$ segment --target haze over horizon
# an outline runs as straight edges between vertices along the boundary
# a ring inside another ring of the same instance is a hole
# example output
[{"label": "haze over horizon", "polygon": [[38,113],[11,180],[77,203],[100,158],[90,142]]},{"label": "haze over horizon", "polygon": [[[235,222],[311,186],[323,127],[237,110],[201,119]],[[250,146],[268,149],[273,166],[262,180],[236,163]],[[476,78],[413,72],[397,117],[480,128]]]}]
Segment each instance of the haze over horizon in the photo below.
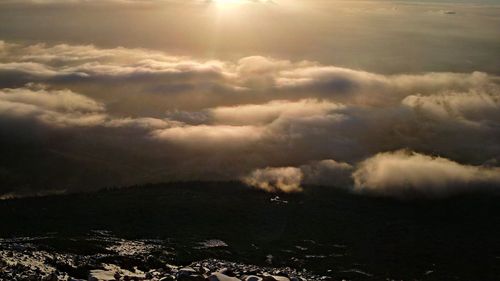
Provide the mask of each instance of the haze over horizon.
[{"label": "haze over horizon", "polygon": [[359,193],[396,197],[438,197],[465,192],[498,192],[500,183],[500,5],[495,1],[323,1],[275,0],[271,1],[79,0],[7,0],[0,3],[0,192],[0,198],[98,190],[105,187],[180,181],[239,181],[270,192],[300,192],[308,185],[332,186]]}]

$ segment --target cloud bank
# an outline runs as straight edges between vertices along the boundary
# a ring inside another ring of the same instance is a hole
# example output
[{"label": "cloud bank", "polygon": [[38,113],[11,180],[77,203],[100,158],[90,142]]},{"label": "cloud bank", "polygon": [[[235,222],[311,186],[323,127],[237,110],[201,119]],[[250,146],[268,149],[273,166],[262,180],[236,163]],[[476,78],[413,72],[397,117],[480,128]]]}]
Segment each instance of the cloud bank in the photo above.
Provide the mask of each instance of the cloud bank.
[{"label": "cloud bank", "polygon": [[[335,186],[355,191],[398,196],[411,192],[438,195],[473,189],[477,186],[498,187],[500,144],[500,78],[480,72],[466,73],[434,73],[385,75],[305,61],[292,61],[261,56],[246,57],[236,61],[200,60],[143,49],[117,48],[106,49],[88,45],[71,45],[23,44],[1,41],[0,47],[0,151],[4,156],[0,161],[0,176],[6,184],[0,187],[0,194],[41,194],[48,190],[85,191],[106,187],[181,180],[242,180],[250,185],[272,192],[297,192],[309,184]],[[419,153],[401,152],[402,148]]]},{"label": "cloud bank", "polygon": [[406,151],[395,151],[397,152],[380,153],[360,163],[358,168],[353,174],[356,191],[373,193],[386,195],[409,196],[417,195],[431,197],[440,196],[452,193],[458,193],[462,191],[469,191],[475,188],[480,188],[500,186],[500,168],[479,166],[463,165],[445,158],[439,157],[433,157],[417,153]]}]

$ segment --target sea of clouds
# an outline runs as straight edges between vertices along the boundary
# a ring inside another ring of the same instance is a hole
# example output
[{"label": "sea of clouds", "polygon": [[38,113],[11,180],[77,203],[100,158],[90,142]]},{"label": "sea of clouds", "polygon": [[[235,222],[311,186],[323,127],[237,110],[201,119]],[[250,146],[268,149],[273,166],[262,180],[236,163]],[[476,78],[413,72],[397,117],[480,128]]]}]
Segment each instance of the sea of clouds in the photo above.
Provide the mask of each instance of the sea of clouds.
[{"label": "sea of clouds", "polygon": [[338,187],[361,193],[400,197],[423,196],[432,197],[477,190],[496,190],[500,185],[500,77],[481,72],[465,73],[432,73],[385,75],[306,61],[292,61],[260,56],[245,57],[235,61],[205,60],[170,55],[157,51],[119,47],[106,49],[88,45],[23,44],[0,41],[0,150],[4,156],[0,162],[1,196],[8,197],[66,191],[84,191],[113,186],[121,186],[168,181],[205,180],[240,180],[252,186],[271,192],[300,192],[309,184]]}]

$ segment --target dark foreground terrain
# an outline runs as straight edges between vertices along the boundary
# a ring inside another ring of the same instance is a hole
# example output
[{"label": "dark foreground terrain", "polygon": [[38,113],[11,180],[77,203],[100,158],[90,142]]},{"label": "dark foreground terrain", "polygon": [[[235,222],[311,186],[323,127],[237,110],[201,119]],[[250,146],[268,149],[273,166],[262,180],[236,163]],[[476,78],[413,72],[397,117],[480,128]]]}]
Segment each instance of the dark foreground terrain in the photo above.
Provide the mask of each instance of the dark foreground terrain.
[{"label": "dark foreground terrain", "polygon": [[0,280],[37,280],[43,276],[47,280],[77,278],[86,280],[91,276],[102,278],[141,279],[182,278],[182,266],[191,266],[202,279],[217,271],[243,279],[247,276],[257,275],[266,280],[281,279],[278,275],[297,280],[500,280],[500,199],[497,195],[471,194],[439,200],[394,200],[355,195],[329,188],[310,187],[302,194],[276,196],[247,188],[239,183],[181,183],[102,191],[97,193],[65,195],[0,201]]}]

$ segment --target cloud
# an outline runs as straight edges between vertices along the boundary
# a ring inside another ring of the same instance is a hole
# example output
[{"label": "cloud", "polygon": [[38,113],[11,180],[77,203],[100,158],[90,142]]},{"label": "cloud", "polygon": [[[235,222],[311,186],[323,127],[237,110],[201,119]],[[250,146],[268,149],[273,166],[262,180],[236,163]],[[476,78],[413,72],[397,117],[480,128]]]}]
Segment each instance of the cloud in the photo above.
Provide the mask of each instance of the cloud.
[{"label": "cloud", "polygon": [[309,116],[322,116],[343,108],[345,107],[341,104],[337,104],[332,102],[322,101],[311,99],[306,99],[302,100],[296,101],[277,100],[262,104],[249,104],[225,107],[217,107],[210,110],[210,112],[215,123],[237,125],[248,124],[257,125],[262,125],[269,124],[281,118],[297,118]]},{"label": "cloud", "polygon": [[0,92],[0,99],[5,102],[30,105],[38,108],[42,108],[50,110],[68,112],[96,112],[103,111],[103,105],[89,98],[72,92],[68,90],[61,90],[49,91],[43,88],[39,89],[22,88],[14,89],[5,89]]},{"label": "cloud", "polygon": [[340,163],[331,159],[317,161],[298,167],[268,167],[264,169],[256,169],[241,179],[248,185],[270,192],[283,192],[287,193],[294,192],[300,192],[304,189],[300,186],[303,184],[316,185],[323,185],[330,186],[335,185],[338,187],[345,187],[350,185],[350,175],[353,167],[346,163]]},{"label": "cloud", "polygon": [[488,122],[500,120],[500,93],[496,92],[491,93],[477,92],[470,92],[466,93],[450,93],[438,94],[430,96],[412,95],[406,97],[402,102],[402,104],[422,113],[440,119],[454,119],[466,122],[476,122],[474,123]]},{"label": "cloud", "polygon": [[300,167],[304,175],[304,180],[302,181],[306,184],[314,185],[333,186],[341,188],[348,188],[352,183],[351,178],[351,174],[353,170],[353,166],[347,163],[343,162],[338,162],[332,159],[328,159],[311,163]]},{"label": "cloud", "polygon": [[299,192],[303,190],[303,185],[312,185],[333,186],[360,194],[367,194],[398,198],[431,198],[442,197],[467,192],[476,192],[497,191],[500,184],[500,167],[464,165],[445,158],[426,155],[406,150],[398,150],[398,151],[378,153],[358,163],[354,167],[347,163],[338,162],[331,159],[316,161],[297,167],[270,167],[263,169],[256,169],[241,179],[248,185],[270,192]]},{"label": "cloud", "polygon": [[359,192],[401,197],[414,196],[434,197],[457,193],[465,191],[476,191],[482,187],[487,187],[500,186],[500,168],[467,165],[463,165],[445,158],[429,156],[404,150],[399,151],[380,153],[360,163],[353,175],[355,183],[355,190]]},{"label": "cloud", "polygon": [[321,65],[315,62],[303,61],[295,62],[259,56],[245,57],[235,62],[214,60],[203,61],[187,57],[173,56],[161,52],[142,49],[115,48],[105,49],[89,45],[72,45],[62,44],[50,46],[43,43],[4,49],[0,54],[0,73],[4,79],[0,83],[0,87],[20,87],[29,82],[46,83],[84,94],[111,104],[108,108],[121,114],[145,114],[137,104],[141,103],[151,112],[158,114],[167,110],[199,110],[207,108],[250,103],[263,103],[276,100],[322,99],[350,105],[377,106],[397,105],[409,95],[428,96],[443,92],[499,92],[498,77],[476,72],[470,74],[454,73],[429,73],[417,75],[383,75],[345,68]]},{"label": "cloud", "polygon": [[161,140],[170,142],[174,144],[196,148],[225,146],[227,148],[238,146],[242,146],[256,142],[261,139],[262,129],[252,126],[211,125],[197,125],[195,126],[181,126],[155,131],[152,133],[154,138]]},{"label": "cloud", "polygon": [[243,178],[242,181],[251,186],[270,192],[286,192],[284,193],[299,192],[303,190],[300,185],[303,177],[303,175],[300,169],[293,167],[289,167],[271,168],[269,167],[264,169],[258,169],[254,171],[249,175]]},{"label": "cloud", "polygon": [[44,89],[16,88],[18,89],[6,89],[0,90],[0,116],[11,118],[24,119],[32,119],[49,125],[58,126],[91,126],[101,123],[105,117],[103,113],[104,107],[97,102],[84,96],[74,93],[69,90],[58,90],[52,91]]},{"label": "cloud", "polygon": [[[46,189],[74,191],[92,190],[104,187],[182,180],[237,180],[243,178],[248,184],[270,191],[297,191],[310,184],[351,188],[354,184],[351,174],[356,170],[357,190],[370,190],[374,176],[360,176],[365,159],[377,158],[382,152],[406,149],[428,155],[438,155],[465,167],[480,167],[484,163],[498,163],[500,152],[500,78],[486,73],[436,73],[385,75],[305,61],[292,61],[262,56],[245,57],[239,60],[201,60],[142,49],[116,48],[101,48],[90,45],[27,45],[2,42],[0,48],[0,153],[7,156],[0,160],[0,176],[8,185],[0,187],[0,194],[15,194],[22,188],[24,194],[43,194]],[[460,183],[449,180],[441,186],[431,185],[438,195]],[[377,190],[393,189],[389,181],[383,181]]]}]

